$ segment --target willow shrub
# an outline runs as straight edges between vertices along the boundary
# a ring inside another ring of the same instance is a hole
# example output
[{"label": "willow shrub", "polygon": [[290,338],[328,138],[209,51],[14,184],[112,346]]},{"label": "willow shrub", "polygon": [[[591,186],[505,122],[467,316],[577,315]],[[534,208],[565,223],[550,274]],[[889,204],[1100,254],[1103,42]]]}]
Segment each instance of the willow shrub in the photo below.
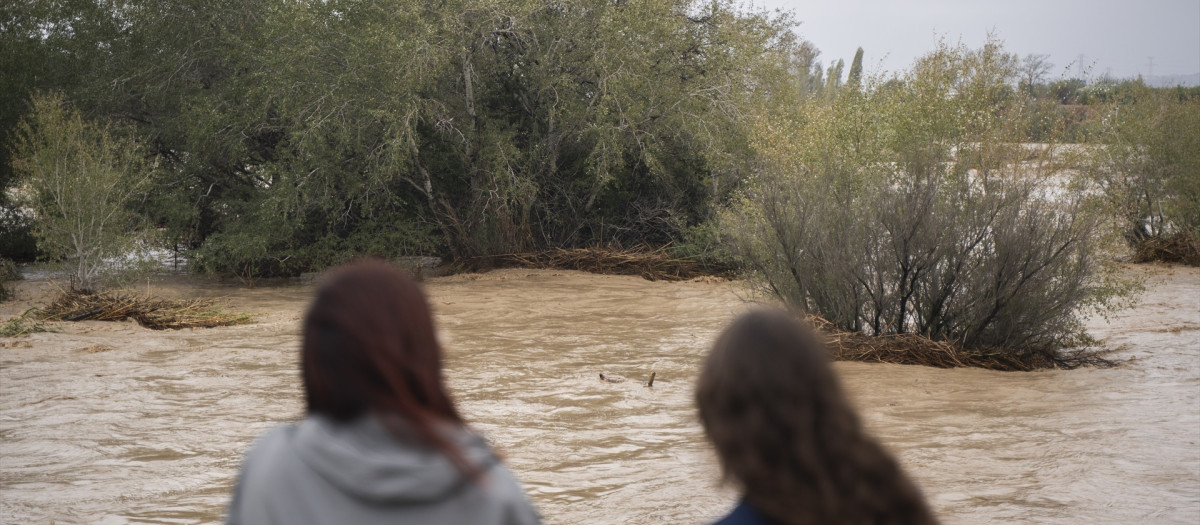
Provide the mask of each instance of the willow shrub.
[{"label": "willow shrub", "polygon": [[1080,316],[1095,307],[1109,305],[1129,290],[1106,274],[1101,217],[1062,171],[1061,152],[1054,144],[1026,145],[1023,139],[1026,104],[1011,87],[1014,60],[991,42],[979,51],[943,46],[918,62],[912,72],[857,94],[843,95],[831,104],[810,104],[790,113],[767,119],[759,136],[760,164],[742,199],[725,211],[721,220],[729,245],[764,289],[797,310],[824,317],[842,329],[876,335],[910,333],[958,343],[967,348],[1050,353],[1086,340]]},{"label": "willow shrub", "polygon": [[1136,250],[1172,238],[1179,239],[1181,247],[1191,246],[1190,253],[1176,254],[1178,259],[1198,264],[1200,257],[1194,246],[1200,241],[1200,99],[1172,90],[1155,90],[1134,84],[1125,95],[1105,108],[1106,113],[1093,139],[1097,146],[1088,149],[1087,172],[1100,190],[1126,241]]},{"label": "willow shrub", "polygon": [[[0,78],[0,98],[19,103],[0,107],[0,140],[7,136],[27,94],[43,84],[62,89],[86,117],[109,116],[133,126],[159,164],[135,210],[161,229],[165,242],[187,248],[195,269],[253,277],[310,272],[353,255],[397,256],[434,254],[467,260],[520,252],[611,243],[665,245],[687,228],[711,217],[711,204],[728,196],[737,183],[746,152],[744,114],[791,95],[788,59],[800,46],[791,16],[746,9],[733,0],[618,2],[607,0],[452,0],[445,2],[378,1],[130,0],[121,2],[10,2],[16,22],[1,33]],[[0,151],[0,194],[8,184]]]},{"label": "willow shrub", "polygon": [[88,292],[139,274],[155,263],[145,249],[151,232],[128,207],[144,191],[153,168],[139,143],[106,124],[86,120],[58,94],[38,94],[32,100],[33,111],[22,121],[13,150],[21,197],[19,204],[28,209],[39,251],[49,260],[65,262],[74,289]]}]

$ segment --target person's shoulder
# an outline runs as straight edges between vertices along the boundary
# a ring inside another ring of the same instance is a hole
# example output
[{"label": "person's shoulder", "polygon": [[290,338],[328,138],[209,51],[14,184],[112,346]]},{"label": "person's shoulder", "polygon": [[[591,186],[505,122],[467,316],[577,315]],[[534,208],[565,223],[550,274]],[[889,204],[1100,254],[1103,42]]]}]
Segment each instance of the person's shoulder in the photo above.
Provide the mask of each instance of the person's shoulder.
[{"label": "person's shoulder", "polygon": [[296,431],[296,423],[283,423],[277,424],[263,431],[254,441],[251,446],[267,446],[288,439],[285,437]]},{"label": "person's shoulder", "polygon": [[747,502],[743,500],[727,515],[713,524],[716,525],[772,525],[774,522],[762,514]]},{"label": "person's shoulder", "polygon": [[292,423],[278,424],[265,430],[255,438],[246,450],[245,461],[249,462],[256,458],[271,455],[282,447],[284,447],[289,440],[289,436],[295,432],[296,426],[293,422]]},{"label": "person's shoulder", "polygon": [[512,471],[507,468],[504,464],[498,461],[494,464],[487,467],[486,478],[484,482],[492,496],[501,500],[506,500],[512,502],[520,502],[526,500],[525,494],[518,480]]},{"label": "person's shoulder", "polygon": [[480,480],[483,490],[488,496],[501,510],[502,518],[499,522],[510,525],[533,525],[541,522],[540,515],[532,505],[513,472],[493,455],[491,464],[484,466],[485,470],[484,479]]}]

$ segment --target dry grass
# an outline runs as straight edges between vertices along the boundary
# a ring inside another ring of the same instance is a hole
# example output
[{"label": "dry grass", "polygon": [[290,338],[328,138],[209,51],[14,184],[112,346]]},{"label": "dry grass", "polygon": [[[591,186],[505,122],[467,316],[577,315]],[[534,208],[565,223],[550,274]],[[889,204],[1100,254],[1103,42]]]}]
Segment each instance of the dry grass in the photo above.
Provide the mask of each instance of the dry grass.
[{"label": "dry grass", "polygon": [[1015,352],[966,349],[952,342],[936,341],[914,334],[899,334],[876,336],[841,331],[825,319],[814,316],[808,319],[825,336],[831,356],[835,360],[917,365],[944,368],[972,367],[1003,371],[1029,371],[1043,369],[1072,369],[1084,366],[1109,367],[1117,364],[1092,351],[1080,351],[1062,354],[1051,354],[1043,352]]},{"label": "dry grass", "polygon": [[666,247],[654,249],[644,246],[630,249],[609,247],[597,248],[555,249],[537,252],[507,254],[492,256],[485,259],[468,261],[467,267],[494,266],[516,266],[520,267],[583,271],[600,274],[621,275],[637,275],[649,280],[682,281],[704,276],[732,277],[729,269],[715,269],[707,267],[694,260],[677,258],[671,255]]},{"label": "dry grass", "polygon": [[249,323],[253,320],[250,315],[227,311],[217,305],[216,301],[208,299],[173,300],[119,293],[99,293],[89,294],[77,291],[64,291],[48,306],[41,311],[41,318],[49,320],[72,321],[94,320],[105,321],[122,321],[131,318],[144,327],[157,330],[225,326]]}]

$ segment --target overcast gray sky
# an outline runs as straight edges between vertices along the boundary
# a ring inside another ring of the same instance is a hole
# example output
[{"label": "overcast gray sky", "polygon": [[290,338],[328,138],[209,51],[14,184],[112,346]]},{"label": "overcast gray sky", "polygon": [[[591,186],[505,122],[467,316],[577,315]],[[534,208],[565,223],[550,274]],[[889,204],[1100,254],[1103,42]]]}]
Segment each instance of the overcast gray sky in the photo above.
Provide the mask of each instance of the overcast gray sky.
[{"label": "overcast gray sky", "polygon": [[815,1],[793,0],[752,0],[753,5],[793,10],[802,23],[797,31],[821,50],[820,60],[826,64],[842,57],[848,64],[858,46],[864,47],[864,68],[869,71],[906,69],[918,57],[933,49],[940,35],[952,44],[961,41],[973,49],[983,44],[990,30],[1003,41],[1007,50],[1024,56],[1029,53],[1048,54],[1054,67],[1049,77],[1056,78],[1082,54],[1086,65],[1091,66],[1090,78],[1108,73],[1119,78],[1151,74],[1156,75],[1188,75],[1200,73],[1200,0],[835,0]]}]

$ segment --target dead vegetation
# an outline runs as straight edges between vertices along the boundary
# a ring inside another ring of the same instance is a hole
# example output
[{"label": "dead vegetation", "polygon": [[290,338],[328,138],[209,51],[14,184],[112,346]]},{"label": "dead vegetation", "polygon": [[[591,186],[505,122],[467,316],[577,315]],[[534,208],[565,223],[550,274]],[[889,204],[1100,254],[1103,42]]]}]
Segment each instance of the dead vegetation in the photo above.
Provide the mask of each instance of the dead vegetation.
[{"label": "dead vegetation", "polygon": [[565,249],[561,248],[536,252],[504,254],[474,259],[466,262],[466,267],[472,270],[485,269],[493,267],[521,267],[545,269],[576,270],[599,274],[620,275],[636,275],[652,281],[682,281],[707,276],[733,277],[732,269],[707,266],[695,260],[674,257],[666,247],[656,248],[641,246],[636,248],[602,247]]},{"label": "dead vegetation", "polygon": [[813,316],[808,319],[825,336],[829,352],[834,360],[916,365],[943,368],[971,367],[1002,371],[1029,371],[1043,369],[1073,369],[1085,366],[1110,367],[1117,364],[1093,351],[1079,351],[1055,355],[1045,352],[1020,352],[967,349],[951,342],[937,341],[915,334],[893,334],[874,336],[843,331],[823,318]]},{"label": "dead vegetation", "polygon": [[1200,266],[1200,241],[1195,234],[1188,232],[1178,232],[1171,234],[1146,238],[1141,240],[1134,245],[1133,262],[1137,263],[1154,262],[1161,262],[1180,263],[1195,266]]},{"label": "dead vegetation", "polygon": [[154,330],[228,326],[248,323],[252,321],[251,315],[226,311],[212,299],[168,299],[115,292],[89,293],[68,290],[63,292],[48,306],[39,312],[42,319],[60,321],[82,321],[86,320],[113,321],[133,320],[142,326]]}]

